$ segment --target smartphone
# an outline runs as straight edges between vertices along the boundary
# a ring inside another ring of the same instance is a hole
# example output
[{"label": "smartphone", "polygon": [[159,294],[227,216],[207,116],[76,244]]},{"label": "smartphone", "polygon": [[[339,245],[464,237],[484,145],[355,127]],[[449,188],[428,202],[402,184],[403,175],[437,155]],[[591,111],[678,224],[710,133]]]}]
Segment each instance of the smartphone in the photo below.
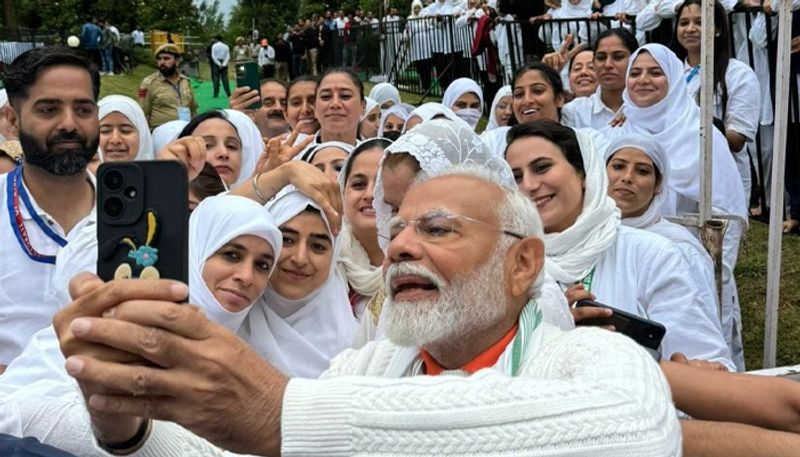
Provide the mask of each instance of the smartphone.
[{"label": "smartphone", "polygon": [[246,87],[259,92],[259,97],[257,102],[250,105],[247,109],[258,109],[262,107],[260,88],[260,81],[259,68],[257,62],[251,61],[237,63],[235,66],[236,80],[237,87]]},{"label": "smartphone", "polygon": [[103,280],[135,278],[172,279],[188,284],[188,184],[186,169],[178,161],[139,161],[135,162],[106,162],[99,166],[97,176],[97,227],[98,249],[97,274]]},{"label": "smartphone", "polygon": [[618,333],[622,333],[631,338],[643,347],[657,351],[666,332],[665,327],[660,323],[617,309],[613,307],[590,300],[582,300],[577,303],[576,307],[597,307],[611,309],[613,313],[611,317],[605,318],[586,319],[576,324],[583,326],[602,326],[613,325]]}]

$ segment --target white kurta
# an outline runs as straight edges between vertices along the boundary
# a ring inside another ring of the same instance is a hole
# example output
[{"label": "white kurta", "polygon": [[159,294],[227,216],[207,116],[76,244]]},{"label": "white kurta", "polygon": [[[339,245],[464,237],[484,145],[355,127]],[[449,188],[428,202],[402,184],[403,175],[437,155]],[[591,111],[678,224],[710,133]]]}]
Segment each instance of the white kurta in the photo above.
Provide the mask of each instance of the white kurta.
[{"label": "white kurta", "polygon": [[667,331],[662,344],[662,355],[666,360],[675,352],[681,352],[691,359],[702,359],[720,362],[732,368],[729,349],[721,333],[715,301],[707,302],[707,296],[699,293],[684,256],[672,242],[656,234],[632,228],[620,226],[616,242],[603,253],[596,266],[590,291],[596,295],[598,302],[651,319],[664,325]]},{"label": "white kurta", "polygon": [[[6,185],[9,174],[0,175],[0,204],[4,208],[0,217],[0,365],[7,365],[20,353],[33,334],[52,323],[53,316],[60,307],[52,280],[55,269],[55,264],[41,263],[31,260],[20,245],[14,233],[7,203]],[[35,222],[20,197],[20,209],[31,244],[40,254],[55,256],[61,249],[60,245],[43,232]],[[67,235],[56,221],[39,207],[32,195],[28,192],[32,206],[36,213],[53,232],[69,242],[85,227],[95,226],[96,214],[94,210],[77,224]],[[94,183],[92,174],[87,174],[89,180]]]},{"label": "white kurta", "polygon": [[597,130],[601,130],[607,127],[616,114],[603,103],[601,96],[602,87],[598,87],[595,93],[587,97],[578,97],[563,106],[561,113],[561,124],[575,128],[591,128]]}]

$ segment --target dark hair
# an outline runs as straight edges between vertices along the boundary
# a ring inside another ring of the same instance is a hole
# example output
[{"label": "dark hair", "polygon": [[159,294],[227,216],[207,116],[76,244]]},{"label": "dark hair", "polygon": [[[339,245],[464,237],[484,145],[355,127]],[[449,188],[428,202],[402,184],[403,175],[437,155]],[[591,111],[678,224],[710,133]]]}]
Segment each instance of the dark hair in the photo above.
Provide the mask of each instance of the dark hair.
[{"label": "dark hair", "polygon": [[609,37],[614,36],[618,37],[624,46],[629,52],[631,54],[639,48],[639,44],[634,34],[624,28],[618,27],[620,28],[613,28],[606,30],[600,34],[595,42],[593,50],[596,53],[602,40]]},{"label": "dark hair", "polygon": [[[657,187],[661,185],[663,176],[661,172],[655,162],[650,159],[653,163],[653,167],[655,176],[655,186]],[[628,146],[624,146],[611,153],[605,163],[607,166],[619,150],[629,147]],[[635,147],[630,147],[637,150],[641,148]],[[646,155],[646,151],[644,151]]]},{"label": "dark hair", "polygon": [[[719,90],[722,101],[723,113],[727,111],[728,92],[725,78],[729,61],[731,57],[730,40],[728,24],[725,10],[719,2],[715,0],[714,5],[714,23],[715,27],[714,50],[713,85],[715,93]],[[681,61],[685,60],[688,54],[686,50],[677,40],[677,29],[683,9],[691,5],[696,5],[702,9],[702,5],[700,0],[685,0],[678,8],[676,14],[675,26],[670,47],[672,50]]]},{"label": "dark hair", "polygon": [[219,110],[211,110],[197,116],[192,119],[181,131],[178,136],[179,139],[187,136],[191,136],[195,129],[202,123],[210,119],[221,119],[229,123],[236,130],[238,135],[238,130],[223,111]]},{"label": "dark hair", "polygon": [[225,191],[225,186],[221,178],[216,170],[210,163],[206,162],[201,170],[199,176],[189,183],[189,188],[201,201],[205,199],[219,194]]},{"label": "dark hair", "polygon": [[[512,101],[513,99],[513,91],[518,80],[525,74],[530,71],[538,71],[543,74],[545,78],[549,83],[552,88],[554,93],[554,97],[565,96],[563,82],[559,73],[550,66],[539,61],[531,64],[525,65],[522,67],[515,73],[511,87],[512,89]],[[512,109],[512,115],[510,119],[508,125],[513,126],[517,124],[518,122]],[[559,119],[561,114],[561,108],[557,108]]]},{"label": "dark hair", "polygon": [[571,128],[549,119],[542,119],[536,121],[519,124],[514,126],[508,131],[506,139],[508,147],[516,140],[532,137],[544,138],[558,147],[562,152],[565,158],[582,177],[585,177],[585,169],[581,151],[575,131]]},{"label": "dark hair", "polygon": [[314,76],[308,75],[304,75],[296,78],[289,82],[286,86],[286,93],[287,99],[290,92],[293,87],[297,84],[305,82],[310,82],[315,84],[316,87],[319,83],[319,80]]},{"label": "dark hair", "polygon": [[100,89],[100,77],[97,67],[80,52],[64,46],[49,46],[29,50],[18,56],[7,68],[5,78],[5,88],[11,105],[18,110],[23,99],[27,98],[31,86],[35,85],[42,70],[56,66],[72,66],[86,71],[90,75],[94,100],[97,101]]},{"label": "dark hair", "polygon": [[287,87],[287,83],[284,81],[279,79],[273,78],[265,78],[260,80],[260,84],[258,85],[263,86],[264,84],[271,83],[275,83],[281,85],[285,90]]},{"label": "dark hair", "polygon": [[[355,73],[349,69],[345,68],[330,68],[323,73],[319,79],[319,84],[328,76],[334,74],[342,74],[346,75],[357,88],[359,93],[360,100],[363,101],[365,100],[363,84]],[[320,89],[318,84],[317,91]]]},{"label": "dark hair", "polygon": [[341,172],[344,176],[345,183],[349,176],[352,166],[355,161],[357,156],[366,151],[374,149],[379,146],[384,151],[392,142],[391,140],[384,138],[372,138],[361,143],[356,147],[350,155],[345,165],[345,167]]}]

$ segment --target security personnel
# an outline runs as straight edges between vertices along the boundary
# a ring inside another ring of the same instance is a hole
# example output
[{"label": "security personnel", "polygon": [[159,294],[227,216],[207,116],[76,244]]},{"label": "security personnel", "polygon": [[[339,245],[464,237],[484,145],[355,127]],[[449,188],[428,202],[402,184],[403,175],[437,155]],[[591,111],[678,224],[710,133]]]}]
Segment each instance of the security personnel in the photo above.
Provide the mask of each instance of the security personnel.
[{"label": "security personnel", "polygon": [[167,43],[157,48],[155,56],[159,71],[145,78],[141,83],[138,94],[139,101],[151,129],[170,121],[178,119],[189,121],[197,113],[197,106],[190,80],[177,71],[180,64],[180,53],[176,45]]}]

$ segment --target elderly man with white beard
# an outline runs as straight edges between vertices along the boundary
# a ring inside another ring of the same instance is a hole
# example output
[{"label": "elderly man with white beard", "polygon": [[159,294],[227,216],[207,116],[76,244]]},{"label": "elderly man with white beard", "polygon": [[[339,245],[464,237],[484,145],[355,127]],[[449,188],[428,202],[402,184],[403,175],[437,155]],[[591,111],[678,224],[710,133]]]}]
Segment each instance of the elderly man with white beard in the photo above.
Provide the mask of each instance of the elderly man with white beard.
[{"label": "elderly man with white beard", "polygon": [[[680,430],[666,380],[649,354],[625,337],[605,330],[581,328],[566,333],[543,322],[537,301],[540,274],[544,260],[541,223],[531,202],[516,191],[502,186],[486,169],[458,167],[411,187],[391,225],[391,242],[384,271],[388,290],[387,339],[340,354],[320,380],[287,379],[227,330],[208,321],[195,307],[174,305],[185,299],[186,287],[164,280],[103,283],[87,275],[76,277],[70,288],[76,300],[55,319],[67,358],[66,369],[84,389],[98,442],[94,453],[105,455],[101,449],[144,456],[197,455],[228,455],[226,451],[265,455],[418,455],[677,456],[681,454]],[[147,364],[121,364],[120,350],[148,360]],[[66,440],[57,444],[84,456],[93,453]],[[476,201],[499,202],[495,205],[475,205]]]}]

